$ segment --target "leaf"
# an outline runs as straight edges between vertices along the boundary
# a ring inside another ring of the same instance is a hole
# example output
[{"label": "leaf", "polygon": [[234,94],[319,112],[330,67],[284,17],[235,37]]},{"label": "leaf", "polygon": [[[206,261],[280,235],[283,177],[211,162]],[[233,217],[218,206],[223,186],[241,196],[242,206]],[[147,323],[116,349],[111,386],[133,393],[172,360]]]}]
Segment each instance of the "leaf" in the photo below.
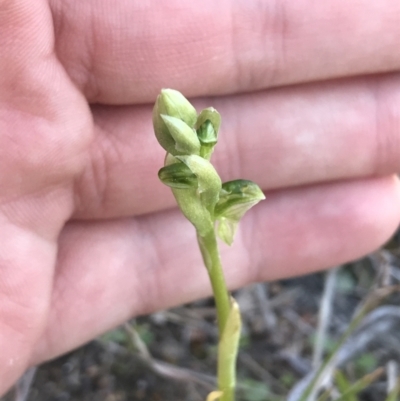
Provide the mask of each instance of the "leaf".
[{"label": "leaf", "polygon": [[219,344],[218,353],[218,387],[223,391],[229,393],[236,386],[236,377],[235,373],[236,367],[236,363],[242,324],[239,306],[233,297],[231,297],[231,308],[226,322],[223,331]]},{"label": "leaf", "polygon": [[214,391],[210,393],[207,397],[206,401],[214,401],[220,398],[223,394],[221,391]]},{"label": "leaf", "polygon": [[336,382],[339,388],[342,393],[335,401],[357,401],[356,395],[362,391],[372,383],[381,377],[384,371],[385,370],[381,367],[366,375],[360,379],[353,383],[349,383],[341,371],[337,371],[335,376]]}]

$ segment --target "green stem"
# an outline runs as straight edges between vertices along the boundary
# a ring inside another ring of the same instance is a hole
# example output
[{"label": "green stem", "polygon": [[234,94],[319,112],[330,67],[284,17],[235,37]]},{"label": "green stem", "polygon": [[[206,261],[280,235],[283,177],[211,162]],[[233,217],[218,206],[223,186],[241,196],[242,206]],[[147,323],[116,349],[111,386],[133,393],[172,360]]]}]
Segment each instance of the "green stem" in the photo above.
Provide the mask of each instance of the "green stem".
[{"label": "green stem", "polygon": [[219,253],[216,236],[213,230],[202,236],[198,234],[198,241],[205,265],[207,269],[211,283],[216,305],[220,341],[219,346],[220,351],[218,354],[218,387],[223,393],[219,401],[234,401],[234,397],[236,377],[235,370],[237,350],[237,344],[233,345],[234,349],[229,345],[221,349],[221,341],[231,308],[231,302],[229,293],[226,285]]},{"label": "green stem", "polygon": [[217,311],[217,317],[220,336],[222,335],[230,310],[230,299],[225,280],[219,254],[216,236],[215,237],[214,229],[203,236],[198,235],[198,241],[205,265],[207,269],[211,283]]}]

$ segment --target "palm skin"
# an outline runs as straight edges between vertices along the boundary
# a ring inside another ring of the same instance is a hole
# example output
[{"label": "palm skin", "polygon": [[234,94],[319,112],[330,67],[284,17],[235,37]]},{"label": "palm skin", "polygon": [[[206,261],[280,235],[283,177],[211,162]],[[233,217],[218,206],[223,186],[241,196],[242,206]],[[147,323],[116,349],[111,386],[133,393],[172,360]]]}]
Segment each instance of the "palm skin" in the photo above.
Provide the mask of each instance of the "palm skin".
[{"label": "palm skin", "polygon": [[186,302],[211,293],[196,243],[194,230],[175,209],[170,191],[158,182],[157,171],[161,166],[164,152],[152,137],[151,104],[162,87],[172,87],[199,99],[194,102],[199,108],[211,105],[219,110],[223,119],[220,144],[214,158],[217,169],[225,180],[240,177],[256,181],[266,192],[267,199],[245,217],[232,250],[222,249],[229,286],[233,288],[258,280],[268,280],[313,271],[359,257],[381,245],[395,230],[400,219],[399,184],[395,176],[400,164],[400,88],[398,47],[400,31],[395,15],[400,15],[400,7],[396,1],[352,3],[332,1],[310,6],[307,2],[205,2],[198,11],[186,2],[176,0],[163,7],[159,2],[30,0],[0,0],[0,393],[4,393],[27,367],[64,353],[131,317]]}]

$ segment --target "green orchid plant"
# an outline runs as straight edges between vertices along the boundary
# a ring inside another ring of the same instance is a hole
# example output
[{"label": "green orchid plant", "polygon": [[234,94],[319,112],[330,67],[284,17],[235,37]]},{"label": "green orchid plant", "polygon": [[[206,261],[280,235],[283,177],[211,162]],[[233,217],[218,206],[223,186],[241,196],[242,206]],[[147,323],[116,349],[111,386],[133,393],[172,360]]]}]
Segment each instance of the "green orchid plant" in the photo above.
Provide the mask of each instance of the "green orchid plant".
[{"label": "green orchid plant", "polygon": [[227,244],[231,245],[240,220],[247,210],[265,198],[260,188],[253,182],[246,180],[236,180],[223,183],[210,161],[214,148],[217,144],[221,118],[219,113],[213,108],[206,108],[198,114],[193,106],[180,92],[170,89],[163,89],[157,99],[153,111],[153,122],[155,134],[159,143],[167,152],[163,168],[158,173],[160,180],[171,188],[179,207],[184,215],[195,227],[199,246],[210,280],[215,300],[219,332],[218,361],[218,389],[209,394],[207,401],[235,401],[236,363],[241,327],[241,319],[238,304],[230,295],[226,285],[217,242],[217,236]]}]

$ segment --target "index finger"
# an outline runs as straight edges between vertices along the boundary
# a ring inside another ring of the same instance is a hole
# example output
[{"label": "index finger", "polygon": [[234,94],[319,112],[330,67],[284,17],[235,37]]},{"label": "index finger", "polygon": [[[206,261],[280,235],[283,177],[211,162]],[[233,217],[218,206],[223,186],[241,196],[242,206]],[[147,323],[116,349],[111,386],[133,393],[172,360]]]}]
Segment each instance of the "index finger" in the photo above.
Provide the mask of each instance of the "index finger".
[{"label": "index finger", "polygon": [[394,0],[349,2],[344,0],[311,1],[259,0],[204,1],[197,7],[186,1],[175,0],[164,3],[152,0],[142,2],[102,0],[76,1],[51,0],[50,4],[53,12],[56,37],[56,49],[58,56],[75,83],[85,94],[90,101],[111,104],[143,103],[153,100],[161,87],[174,87],[189,96],[225,94],[263,89],[268,87],[354,75],[398,70],[400,64],[399,44],[400,40],[400,3]]}]

